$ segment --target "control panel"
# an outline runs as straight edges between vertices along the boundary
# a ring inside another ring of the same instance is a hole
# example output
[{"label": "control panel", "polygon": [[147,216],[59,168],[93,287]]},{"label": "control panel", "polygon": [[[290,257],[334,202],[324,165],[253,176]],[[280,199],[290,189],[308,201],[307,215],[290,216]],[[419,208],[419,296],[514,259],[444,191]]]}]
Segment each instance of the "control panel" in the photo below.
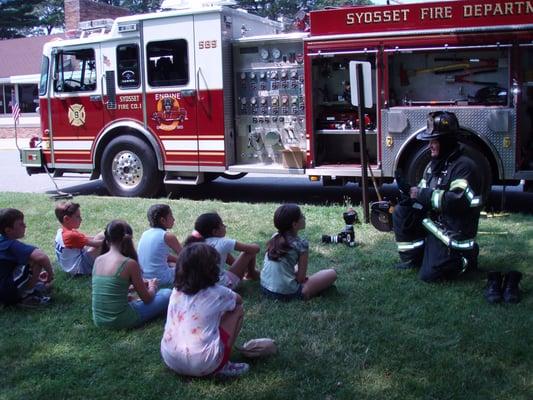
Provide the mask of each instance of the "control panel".
[{"label": "control panel", "polygon": [[278,39],[269,41],[236,44],[234,51],[235,110],[237,125],[237,162],[243,164],[257,163],[274,164],[282,164],[282,150],[298,149],[306,153],[304,80],[303,61],[303,44],[301,40],[283,42]]}]

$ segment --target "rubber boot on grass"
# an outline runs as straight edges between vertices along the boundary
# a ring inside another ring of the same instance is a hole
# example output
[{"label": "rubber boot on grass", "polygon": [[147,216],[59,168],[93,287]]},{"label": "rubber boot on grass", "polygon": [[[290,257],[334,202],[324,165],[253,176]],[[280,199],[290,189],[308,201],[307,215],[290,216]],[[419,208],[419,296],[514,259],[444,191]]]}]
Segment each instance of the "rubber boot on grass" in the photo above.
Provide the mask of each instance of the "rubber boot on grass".
[{"label": "rubber boot on grass", "polygon": [[485,297],[488,302],[492,304],[500,303],[502,300],[502,276],[500,272],[488,272],[487,277],[487,284],[485,290]]},{"label": "rubber boot on grass", "polygon": [[503,298],[506,303],[516,303],[520,302],[521,298],[520,293],[519,284],[522,277],[522,273],[517,271],[509,271],[505,276],[503,284]]}]

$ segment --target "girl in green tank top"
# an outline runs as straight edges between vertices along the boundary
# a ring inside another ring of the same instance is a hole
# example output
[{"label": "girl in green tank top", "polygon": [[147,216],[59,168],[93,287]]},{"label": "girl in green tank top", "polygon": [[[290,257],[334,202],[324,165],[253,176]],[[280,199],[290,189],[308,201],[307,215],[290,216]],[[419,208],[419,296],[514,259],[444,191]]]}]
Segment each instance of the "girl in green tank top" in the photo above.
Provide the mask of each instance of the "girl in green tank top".
[{"label": "girl in green tank top", "polygon": [[[105,240],[101,255],[95,261],[92,278],[92,302],[93,320],[96,326],[112,328],[129,328],[137,326],[148,320],[166,312],[171,291],[167,290],[157,291],[158,283],[156,279],[144,281],[137,259],[137,255],[132,240],[132,229],[125,221],[115,220],[108,224],[105,231]],[[141,300],[129,301],[129,289],[131,283]]]}]

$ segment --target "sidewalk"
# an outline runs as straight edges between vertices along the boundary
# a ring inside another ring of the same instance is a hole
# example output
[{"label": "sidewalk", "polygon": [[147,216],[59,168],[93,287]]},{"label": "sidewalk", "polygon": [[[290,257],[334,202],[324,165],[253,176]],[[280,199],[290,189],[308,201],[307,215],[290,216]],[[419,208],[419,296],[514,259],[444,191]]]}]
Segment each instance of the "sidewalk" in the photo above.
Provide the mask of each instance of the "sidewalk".
[{"label": "sidewalk", "polygon": [[[4,139],[0,139],[0,150],[13,150],[17,149],[16,145],[15,140],[14,138],[6,138],[8,139],[2,138]],[[18,141],[18,146],[21,147],[28,147],[29,145],[29,138],[19,138]]]}]

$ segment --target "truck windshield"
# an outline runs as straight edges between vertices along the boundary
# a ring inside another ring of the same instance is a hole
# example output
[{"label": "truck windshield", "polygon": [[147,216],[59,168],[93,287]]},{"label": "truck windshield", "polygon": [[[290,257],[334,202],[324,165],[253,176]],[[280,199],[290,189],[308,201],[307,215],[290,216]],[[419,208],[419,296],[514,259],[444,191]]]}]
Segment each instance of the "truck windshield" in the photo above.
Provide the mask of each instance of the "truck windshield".
[{"label": "truck windshield", "polygon": [[45,95],[47,91],[49,71],[49,58],[45,56],[43,56],[41,67],[40,79],[39,88],[39,95]]}]

